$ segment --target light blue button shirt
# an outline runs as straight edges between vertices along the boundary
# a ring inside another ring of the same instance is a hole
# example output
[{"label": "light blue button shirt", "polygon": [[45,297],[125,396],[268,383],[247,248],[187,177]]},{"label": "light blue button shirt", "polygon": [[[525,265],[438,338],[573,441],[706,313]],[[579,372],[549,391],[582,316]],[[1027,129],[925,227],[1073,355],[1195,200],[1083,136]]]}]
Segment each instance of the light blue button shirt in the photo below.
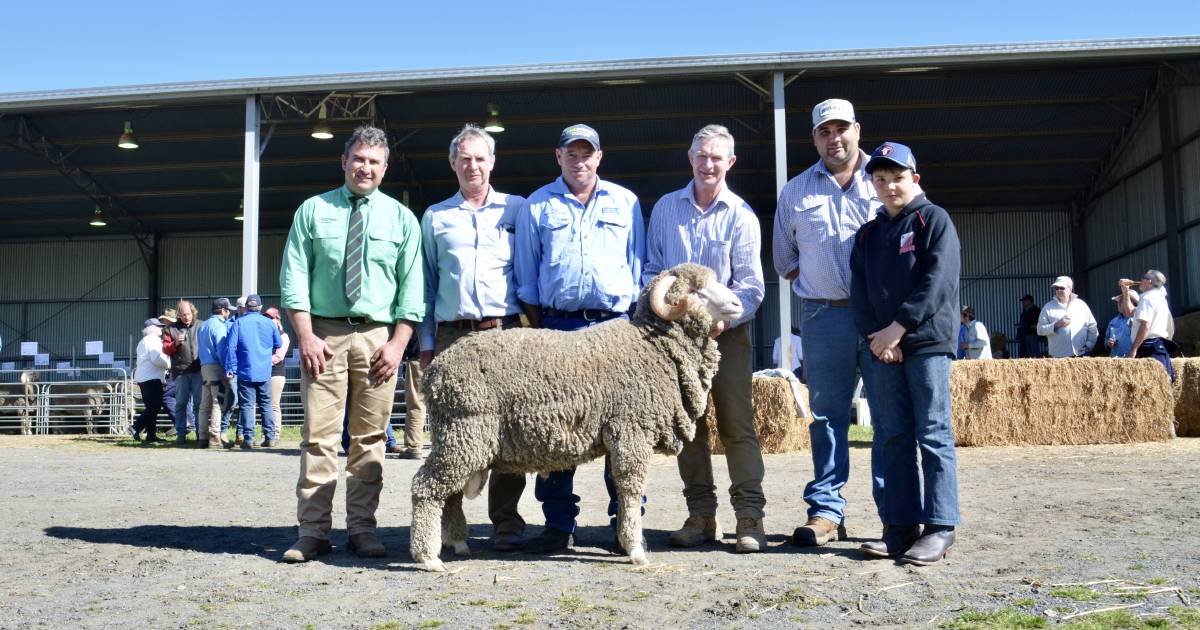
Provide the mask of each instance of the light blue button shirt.
[{"label": "light blue button shirt", "polygon": [[434,350],[437,322],[500,317],[520,312],[513,266],[513,248],[515,241],[515,220],[525,201],[523,197],[499,193],[490,189],[483,207],[477,210],[466,203],[461,192],[428,208],[421,220],[422,243],[427,313],[418,330],[421,351]]},{"label": "light blue button shirt", "polygon": [[717,280],[732,290],[742,304],[744,311],[743,316],[727,325],[732,328],[752,319],[762,302],[765,290],[760,258],[761,248],[760,224],[752,208],[725,186],[708,208],[699,208],[691,185],[659,198],[652,212],[646,238],[647,242],[646,262],[643,274],[643,285],[660,272],[676,265],[691,262],[708,267],[716,273]]},{"label": "light blue button shirt", "polygon": [[792,284],[794,292],[803,298],[822,299],[849,299],[851,278],[849,262],[855,235],[860,226],[872,219],[882,206],[876,196],[869,177],[863,169],[870,157],[860,150],[860,168],[855,171],[847,190],[842,190],[822,160],[788,182],[781,192],[776,211],[773,239],[773,261],[777,272],[782,278],[798,268],[799,274]]},{"label": "light blue button shirt", "polygon": [[626,311],[637,298],[640,288],[645,229],[638,199],[630,190],[599,179],[595,191],[586,207],[572,195],[561,177],[532,194],[518,215],[515,264],[519,298],[522,302],[567,311],[586,309]]}]

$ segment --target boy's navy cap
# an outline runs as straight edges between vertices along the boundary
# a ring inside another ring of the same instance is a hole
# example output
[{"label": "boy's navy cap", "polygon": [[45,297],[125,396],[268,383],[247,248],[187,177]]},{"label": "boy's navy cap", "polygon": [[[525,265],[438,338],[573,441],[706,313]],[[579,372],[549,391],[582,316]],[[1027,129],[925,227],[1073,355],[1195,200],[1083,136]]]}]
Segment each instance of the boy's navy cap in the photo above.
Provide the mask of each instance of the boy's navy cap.
[{"label": "boy's navy cap", "polygon": [[812,128],[814,130],[822,124],[831,120],[838,120],[850,123],[856,123],[855,113],[852,105],[848,100],[836,99],[828,99],[817,104],[812,111]]},{"label": "boy's navy cap", "polygon": [[563,148],[572,142],[582,140],[587,142],[592,145],[594,150],[600,150],[600,140],[597,132],[589,126],[584,124],[575,124],[568,127],[563,130],[558,144],[558,148]]},{"label": "boy's navy cap", "polygon": [[866,172],[871,173],[875,168],[889,163],[915,172],[916,168],[915,157],[910,148],[905,145],[893,142],[885,142],[875,149],[865,167]]}]

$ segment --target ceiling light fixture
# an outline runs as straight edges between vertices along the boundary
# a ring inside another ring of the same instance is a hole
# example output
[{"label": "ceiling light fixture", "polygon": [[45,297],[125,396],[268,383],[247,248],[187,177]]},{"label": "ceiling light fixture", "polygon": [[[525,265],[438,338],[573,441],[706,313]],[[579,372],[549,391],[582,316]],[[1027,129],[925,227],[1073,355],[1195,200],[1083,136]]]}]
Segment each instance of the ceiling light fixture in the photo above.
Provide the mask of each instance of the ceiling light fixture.
[{"label": "ceiling light fixture", "polygon": [[941,69],[941,66],[917,66],[913,67],[902,67],[886,71],[889,73],[898,74],[919,73],[932,71]]},{"label": "ceiling light fixture", "polygon": [[316,139],[323,140],[328,140],[334,137],[330,126],[326,120],[327,113],[326,106],[323,102],[320,106],[317,122],[312,129],[311,136]]},{"label": "ceiling light fixture", "polygon": [[611,86],[636,85],[644,84],[646,82],[642,79],[610,79],[608,80],[601,80],[600,83],[604,85]]},{"label": "ceiling light fixture", "polygon": [[105,227],[107,223],[100,207],[96,204],[92,219],[88,224],[95,227]]},{"label": "ceiling light fixture", "polygon": [[130,121],[124,121],[124,129],[119,138],[117,146],[123,149],[137,149],[139,146],[134,135]]},{"label": "ceiling light fixture", "polygon": [[498,108],[493,104],[489,103],[487,106],[487,111],[489,115],[484,127],[484,130],[490,133],[500,133],[505,131],[505,128],[499,118]]}]

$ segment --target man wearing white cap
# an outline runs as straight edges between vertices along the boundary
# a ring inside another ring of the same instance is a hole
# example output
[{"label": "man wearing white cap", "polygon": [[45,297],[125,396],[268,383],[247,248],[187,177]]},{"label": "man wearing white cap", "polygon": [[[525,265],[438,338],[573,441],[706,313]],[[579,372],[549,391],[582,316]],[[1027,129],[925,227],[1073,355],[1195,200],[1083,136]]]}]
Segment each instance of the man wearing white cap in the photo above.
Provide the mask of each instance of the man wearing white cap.
[{"label": "man wearing white cap", "polygon": [[1087,356],[1095,344],[1099,336],[1097,324],[1088,305],[1073,292],[1073,280],[1067,276],[1058,276],[1053,283],[1055,298],[1046,303],[1042,309],[1037,328],[1038,334],[1047,337],[1048,352],[1051,358],[1062,358]]},{"label": "man wearing white cap", "polygon": [[851,413],[851,400],[856,383],[860,339],[850,307],[851,273],[849,263],[855,232],[881,208],[864,167],[870,157],[859,148],[861,129],[850,102],[840,99],[828,99],[815,106],[812,113],[812,138],[821,160],[788,182],[780,194],[774,226],[773,257],[776,272],[791,283],[794,292],[802,298],[802,336],[814,423],[810,424],[814,478],[805,488],[804,499],[809,505],[806,524],[794,530],[792,542],[798,546],[818,546],[846,536],[844,522],[845,500],[840,493],[849,476],[848,430]]}]

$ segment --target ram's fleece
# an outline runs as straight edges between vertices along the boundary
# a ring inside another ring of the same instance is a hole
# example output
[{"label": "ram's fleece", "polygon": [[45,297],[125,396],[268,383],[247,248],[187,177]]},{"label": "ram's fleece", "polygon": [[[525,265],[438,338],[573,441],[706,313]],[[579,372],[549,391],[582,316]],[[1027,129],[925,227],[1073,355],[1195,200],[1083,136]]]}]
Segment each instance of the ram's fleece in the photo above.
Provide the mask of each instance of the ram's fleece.
[{"label": "ram's fleece", "polygon": [[427,369],[422,385],[427,401],[433,449],[412,480],[413,514],[410,546],[413,558],[432,571],[445,570],[438,555],[443,543],[466,555],[467,526],[461,504],[464,489],[473,498],[483,486],[489,469],[509,473],[563,470],[609,453],[618,497],[618,540],[635,564],[647,563],[641,532],[640,502],[651,453],[677,454],[695,434],[695,422],[702,417],[720,357],[715,344],[708,334],[716,323],[740,318],[743,308],[734,295],[705,267],[686,263],[657,275],[642,292],[632,321],[620,319],[575,332],[517,329],[465,337],[440,354]]}]

